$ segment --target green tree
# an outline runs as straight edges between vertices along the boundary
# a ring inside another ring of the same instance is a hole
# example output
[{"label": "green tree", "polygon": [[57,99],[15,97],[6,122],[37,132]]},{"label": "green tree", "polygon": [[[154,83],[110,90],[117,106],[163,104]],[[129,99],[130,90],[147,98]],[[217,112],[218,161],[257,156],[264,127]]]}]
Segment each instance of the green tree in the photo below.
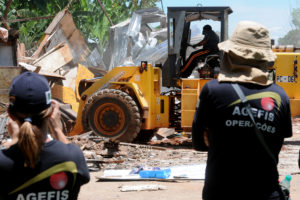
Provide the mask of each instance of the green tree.
[{"label": "green tree", "polygon": [[282,38],[278,38],[280,39],[278,41],[279,45],[293,45],[297,47],[299,47],[300,45],[300,31],[299,29],[295,29],[290,31]]},{"label": "green tree", "polygon": [[300,45],[300,8],[296,8],[295,10],[294,8],[291,14],[292,16],[292,24],[293,24],[295,28],[287,33],[284,37],[280,38],[279,39],[278,41],[279,45],[293,45],[299,47]]},{"label": "green tree", "polygon": [[[98,0],[42,0],[13,0],[9,10],[7,20],[34,17],[49,15],[55,15],[69,4],[69,10],[72,14],[77,27],[81,31],[85,38],[94,41],[99,45],[99,49],[103,49],[107,46],[109,29],[111,25],[99,5]],[[131,16],[134,11],[145,8],[154,7],[158,0],[99,0],[105,9],[113,24],[116,24],[123,21]],[[37,21],[30,21],[14,23],[9,24],[10,27],[20,30],[20,41],[25,43],[27,49],[34,47],[36,42],[40,40],[45,30],[52,20],[53,19],[44,19]],[[9,0],[0,0],[0,15],[3,16],[7,4]]]}]

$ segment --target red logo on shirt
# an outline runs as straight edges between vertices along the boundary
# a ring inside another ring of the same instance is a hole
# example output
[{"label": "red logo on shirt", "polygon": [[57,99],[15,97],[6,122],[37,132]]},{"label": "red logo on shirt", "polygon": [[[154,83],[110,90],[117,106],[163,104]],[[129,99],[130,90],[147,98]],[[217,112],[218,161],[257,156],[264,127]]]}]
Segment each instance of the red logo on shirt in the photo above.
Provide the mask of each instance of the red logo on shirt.
[{"label": "red logo on shirt", "polygon": [[267,111],[271,111],[274,107],[274,100],[272,98],[268,97],[264,98],[262,98],[261,101],[261,105],[263,109]]},{"label": "red logo on shirt", "polygon": [[57,173],[50,176],[50,184],[52,187],[53,188],[57,190],[61,190],[62,189],[66,186],[68,182],[68,178],[65,172],[59,172],[61,173]]}]

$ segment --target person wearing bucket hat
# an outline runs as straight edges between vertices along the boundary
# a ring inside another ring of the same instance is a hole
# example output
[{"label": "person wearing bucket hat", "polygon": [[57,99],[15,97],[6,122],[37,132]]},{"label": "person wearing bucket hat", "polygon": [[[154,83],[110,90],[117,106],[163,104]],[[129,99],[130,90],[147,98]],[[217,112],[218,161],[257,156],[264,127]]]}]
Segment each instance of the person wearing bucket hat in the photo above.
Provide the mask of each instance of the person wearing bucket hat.
[{"label": "person wearing bucket hat", "polygon": [[219,43],[219,49],[224,52],[222,59],[220,72],[218,79],[212,80],[203,86],[199,98],[192,127],[192,138],[194,149],[208,152],[205,182],[202,195],[204,200],[225,199],[282,199],[282,194],[278,184],[279,177],[277,168],[278,156],[285,137],[292,137],[292,129],[289,99],[284,90],[269,79],[268,65],[276,59],[276,55],[271,51],[271,42],[267,28],[260,24],[250,21],[241,21],[235,29],[229,40]]},{"label": "person wearing bucket hat", "polygon": [[218,50],[219,36],[211,29],[213,28],[209,25],[205,25],[203,28],[202,34],[204,35],[204,39],[198,43],[193,45],[188,44],[188,45],[193,47],[194,48],[198,46],[203,46],[203,48],[195,51],[191,53],[191,54],[185,62],[183,66],[180,70],[180,76],[184,78],[186,78],[191,75],[191,74],[193,70],[196,66],[200,59],[204,59],[207,56],[214,53],[218,53],[220,51]]},{"label": "person wearing bucket hat", "polygon": [[[59,103],[51,99],[50,87],[46,78],[33,72],[25,72],[13,79],[9,92],[9,102],[8,113],[10,118],[7,125],[7,129],[12,139],[7,149],[0,150],[0,173],[2,180],[0,183],[0,199],[72,199],[76,199],[81,186],[89,181],[90,177],[84,156],[79,147],[69,142],[61,130],[60,120]],[[52,137],[48,133],[50,130]]]}]

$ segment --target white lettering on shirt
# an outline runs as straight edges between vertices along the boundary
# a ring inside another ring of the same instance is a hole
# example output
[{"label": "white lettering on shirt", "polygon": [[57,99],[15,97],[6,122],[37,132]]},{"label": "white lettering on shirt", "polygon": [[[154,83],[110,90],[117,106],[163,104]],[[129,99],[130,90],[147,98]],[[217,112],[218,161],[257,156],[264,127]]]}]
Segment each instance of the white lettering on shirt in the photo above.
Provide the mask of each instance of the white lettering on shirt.
[{"label": "white lettering on shirt", "polygon": [[[262,119],[266,120],[271,122],[274,121],[274,113],[263,110],[264,109],[251,108],[252,113],[255,118]],[[232,116],[248,116],[247,109],[244,107],[240,108],[239,106],[235,106],[232,113]]]},{"label": "white lettering on shirt", "polygon": [[69,190],[65,190],[61,191],[52,191],[44,192],[32,193],[28,193],[28,194],[24,196],[23,194],[18,194],[17,199],[18,200],[50,200],[54,199],[61,200],[59,199],[64,200],[68,199],[69,195]]}]

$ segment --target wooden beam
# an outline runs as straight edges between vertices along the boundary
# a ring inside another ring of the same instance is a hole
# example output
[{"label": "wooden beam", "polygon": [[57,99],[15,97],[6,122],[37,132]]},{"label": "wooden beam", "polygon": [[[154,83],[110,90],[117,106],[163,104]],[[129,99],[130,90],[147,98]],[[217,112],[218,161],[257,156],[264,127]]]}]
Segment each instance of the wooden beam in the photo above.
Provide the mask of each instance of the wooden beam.
[{"label": "wooden beam", "polygon": [[49,19],[55,17],[53,16],[44,16],[36,17],[24,18],[20,19],[8,20],[2,19],[4,18],[0,16],[0,22],[5,23],[13,23],[27,21],[32,21],[36,20],[35,21],[43,19]]}]

